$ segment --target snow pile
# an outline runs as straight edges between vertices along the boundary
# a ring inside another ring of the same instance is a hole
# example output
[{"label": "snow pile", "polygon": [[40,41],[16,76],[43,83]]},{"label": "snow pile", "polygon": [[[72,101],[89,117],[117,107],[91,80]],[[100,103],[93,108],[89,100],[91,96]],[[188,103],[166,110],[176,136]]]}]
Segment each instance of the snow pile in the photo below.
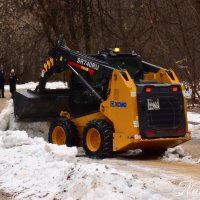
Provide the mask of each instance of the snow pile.
[{"label": "snow pile", "polygon": [[190,123],[199,123],[200,125],[200,114],[199,113],[189,112],[187,114],[189,124]]},{"label": "snow pile", "polygon": [[20,199],[26,197],[33,196],[35,199],[45,197],[45,195],[49,194],[50,200],[52,195],[59,191],[59,185],[64,178],[64,172],[69,169],[76,164],[75,157],[77,153],[77,149],[75,147],[71,148],[64,146],[60,146],[46,143],[42,138],[29,138],[26,132],[22,131],[1,131],[0,134],[0,177],[0,190],[3,190],[8,193],[14,194]]},{"label": "snow pile", "polygon": [[29,137],[43,137],[47,142],[48,138],[48,134],[50,125],[50,122],[16,122],[12,121],[10,124],[10,127],[15,127],[15,128],[11,130],[24,130],[28,133]]},{"label": "snow pile", "polygon": [[[59,149],[58,146],[53,144],[48,144],[48,142],[45,146],[45,150],[50,153],[53,159],[58,161],[67,160],[73,161],[74,157],[77,153],[78,152],[76,147],[74,147],[68,148],[65,146],[67,145],[59,145]],[[66,147],[67,149],[66,151]]]},{"label": "snow pile", "polygon": [[61,192],[56,195],[54,199],[83,199],[87,200],[100,199],[148,199],[167,199],[160,194],[156,192],[151,191],[150,187],[147,187],[145,181],[139,179],[137,175],[133,174],[123,173],[109,165],[93,163],[89,164],[80,164],[78,163],[75,168],[70,171],[67,176],[61,187]]},{"label": "snow pile", "polygon": [[[67,82],[57,81],[59,82],[47,82],[46,87],[47,88],[52,89],[59,88],[61,89],[68,88],[68,86]],[[16,87],[17,90],[31,89],[35,89],[38,84],[38,82],[28,82],[30,83],[21,84],[17,84]],[[5,85],[5,90],[9,90],[9,85]]]},{"label": "snow pile", "polygon": [[[168,178],[173,180],[174,177],[170,176],[163,180],[159,175],[149,178],[146,177],[140,178],[141,174],[137,174],[136,169],[132,168],[132,173],[128,172],[122,172],[113,168],[111,165],[98,163],[88,163],[75,157],[77,153],[77,149],[75,147],[69,148],[65,146],[59,146],[51,144],[47,144],[42,138],[36,138],[32,139],[27,136],[26,132],[20,131],[7,131],[1,132],[0,139],[1,144],[0,149],[0,190],[11,195],[17,199],[46,199],[44,200],[58,199],[62,200],[69,199],[112,199],[169,199],[164,197],[172,195],[169,191],[174,190],[174,185],[169,182]],[[161,184],[163,186],[161,190],[159,189]],[[90,162],[94,162],[96,160],[90,160]],[[142,174],[146,173],[144,169]],[[159,188],[156,186],[159,184]],[[148,169],[149,171],[153,169]]]},{"label": "snow pile", "polygon": [[133,176],[130,174],[122,173],[117,171],[108,165],[92,163],[88,164],[79,163],[76,158],[77,148],[73,147],[60,146],[46,143],[42,138],[36,138],[32,139],[28,137],[27,133],[23,131],[0,131],[0,150],[1,154],[0,163],[0,189],[7,193],[13,194],[19,199],[23,199],[27,198],[32,199],[39,199],[37,198],[50,199],[101,199],[113,198],[122,199],[132,199],[133,196],[137,198],[148,198],[149,196],[161,198],[162,196],[158,194],[151,194],[144,185],[144,182],[138,179],[137,176]]},{"label": "snow pile", "polygon": [[11,115],[13,115],[13,101],[11,100],[7,102],[9,103],[8,104],[6,108],[2,110],[2,112],[0,114],[0,129],[1,131],[5,131],[5,130],[9,129],[9,124],[12,117]]},{"label": "snow pile", "polygon": [[192,91],[191,88],[188,88],[188,89],[184,91],[184,96],[188,99],[190,99],[192,95]]},{"label": "snow pile", "polygon": [[189,155],[185,155],[187,154],[185,153],[183,148],[181,146],[177,146],[173,148],[168,148],[163,157],[163,160],[172,161],[184,162],[193,163],[200,163],[200,159],[195,159],[191,157],[193,156]]},{"label": "snow pile", "polygon": [[47,82],[46,87],[46,88],[53,89],[60,88],[61,89],[68,88],[68,86],[67,82],[63,82],[59,81],[60,82]]},{"label": "snow pile", "polygon": [[141,155],[142,151],[141,149],[137,149],[133,150],[129,150],[119,155],[122,156],[128,156],[126,157],[131,156],[136,156]]},{"label": "snow pile", "polygon": [[12,131],[8,131],[2,132],[1,130],[0,134],[1,138],[0,142],[1,140],[1,147],[8,148],[13,148],[11,147],[26,145],[31,144],[32,141],[31,138],[29,138],[27,133],[24,131],[18,131],[14,132]]},{"label": "snow pile", "polygon": [[200,114],[192,112],[188,112],[187,117],[188,115],[189,129],[191,132],[191,136],[197,139],[200,139]]},{"label": "snow pile", "polygon": [[189,125],[189,130],[191,131],[191,135],[193,138],[200,139],[200,124],[194,124],[196,125],[190,124]]},{"label": "snow pile", "polygon": [[[190,84],[186,82],[183,82],[183,84],[186,90],[184,92],[185,97],[189,99],[191,98],[192,94],[192,89]],[[197,91],[198,94],[200,94],[200,91]],[[198,99],[198,95],[196,94],[195,95]]]},{"label": "snow pile", "polygon": [[1,131],[10,130],[25,130],[31,138],[32,137],[43,137],[47,142],[48,137],[48,133],[50,125],[50,122],[25,122],[15,121],[14,115],[13,104],[13,100],[9,100],[6,107],[0,114],[0,129]]},{"label": "snow pile", "polygon": [[[38,82],[27,82],[29,83],[22,84],[18,84],[16,85],[16,89],[18,90],[22,89],[20,90],[27,89],[35,89],[38,84]],[[5,85],[5,90],[9,90],[9,85]]]}]

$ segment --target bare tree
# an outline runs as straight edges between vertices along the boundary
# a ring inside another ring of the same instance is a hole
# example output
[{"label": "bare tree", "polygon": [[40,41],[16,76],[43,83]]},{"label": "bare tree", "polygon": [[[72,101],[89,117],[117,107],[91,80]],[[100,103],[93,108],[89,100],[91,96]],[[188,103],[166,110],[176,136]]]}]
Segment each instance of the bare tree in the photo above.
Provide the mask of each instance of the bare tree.
[{"label": "bare tree", "polygon": [[1,33],[0,38],[1,46],[0,65],[5,67],[7,72],[13,67],[17,69],[21,82],[33,80],[37,80],[40,72],[39,68],[42,66],[49,48],[53,46],[58,35],[63,34],[68,47],[86,53],[93,53],[105,48],[119,46],[123,52],[129,52],[133,50],[141,55],[144,59],[161,66],[172,68],[177,72],[179,77],[190,84],[192,89],[192,99],[194,103],[199,97],[198,91],[200,86],[199,82],[200,72],[199,68],[200,62],[199,54],[200,50],[200,2],[196,0],[129,0],[125,1],[119,0],[57,0],[53,1],[47,0],[8,0],[6,1],[0,0],[0,29]]}]

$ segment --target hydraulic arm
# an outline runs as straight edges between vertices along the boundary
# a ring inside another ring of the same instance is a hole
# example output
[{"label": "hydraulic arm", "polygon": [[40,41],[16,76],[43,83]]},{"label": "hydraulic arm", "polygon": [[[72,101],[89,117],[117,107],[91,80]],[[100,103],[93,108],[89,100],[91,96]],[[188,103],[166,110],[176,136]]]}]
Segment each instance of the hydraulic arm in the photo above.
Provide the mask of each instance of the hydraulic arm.
[{"label": "hydraulic arm", "polygon": [[114,69],[114,68],[110,66],[105,62],[86,55],[80,53],[72,50],[61,45],[63,43],[58,41],[58,45],[50,51],[49,52],[49,56],[50,56],[49,60],[45,63],[43,67],[39,84],[36,88],[36,91],[40,93],[44,93],[47,80],[50,77],[55,73],[59,73],[68,69],[71,69],[73,73],[75,73],[79,79],[80,79],[84,86],[86,86],[91,92],[95,94],[100,101],[102,101],[102,100],[95,91],[81,76],[75,69],[80,69],[88,72],[91,76],[95,74],[95,71],[101,70],[104,74],[105,78],[106,78],[110,77]]}]

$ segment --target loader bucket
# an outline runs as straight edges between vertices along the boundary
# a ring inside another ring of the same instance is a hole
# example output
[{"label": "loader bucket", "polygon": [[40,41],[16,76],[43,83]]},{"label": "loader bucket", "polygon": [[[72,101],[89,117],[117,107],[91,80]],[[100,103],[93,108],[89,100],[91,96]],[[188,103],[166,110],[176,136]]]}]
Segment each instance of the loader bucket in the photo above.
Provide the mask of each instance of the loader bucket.
[{"label": "loader bucket", "polygon": [[69,90],[65,89],[60,89],[62,90],[55,89],[57,90],[50,90],[45,92],[45,94],[40,94],[36,92],[29,90],[25,91],[21,91],[15,92],[14,97],[14,114],[17,120],[29,119],[36,120],[36,121],[53,119],[54,118],[59,117],[60,112],[63,111],[67,111],[68,109],[69,95],[68,96]]}]

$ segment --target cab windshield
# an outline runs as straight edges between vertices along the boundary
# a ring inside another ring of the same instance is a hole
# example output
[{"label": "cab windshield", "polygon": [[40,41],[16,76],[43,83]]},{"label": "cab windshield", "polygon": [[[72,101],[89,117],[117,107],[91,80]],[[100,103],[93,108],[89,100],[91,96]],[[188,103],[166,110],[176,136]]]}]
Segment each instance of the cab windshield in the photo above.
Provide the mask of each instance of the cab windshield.
[{"label": "cab windshield", "polygon": [[140,69],[142,69],[141,64],[141,60],[136,57],[127,58],[127,57],[118,58],[116,57],[112,57],[114,58],[110,58],[109,61],[108,61],[111,66],[117,69],[126,69],[130,75],[133,80],[135,77],[135,73]]}]

